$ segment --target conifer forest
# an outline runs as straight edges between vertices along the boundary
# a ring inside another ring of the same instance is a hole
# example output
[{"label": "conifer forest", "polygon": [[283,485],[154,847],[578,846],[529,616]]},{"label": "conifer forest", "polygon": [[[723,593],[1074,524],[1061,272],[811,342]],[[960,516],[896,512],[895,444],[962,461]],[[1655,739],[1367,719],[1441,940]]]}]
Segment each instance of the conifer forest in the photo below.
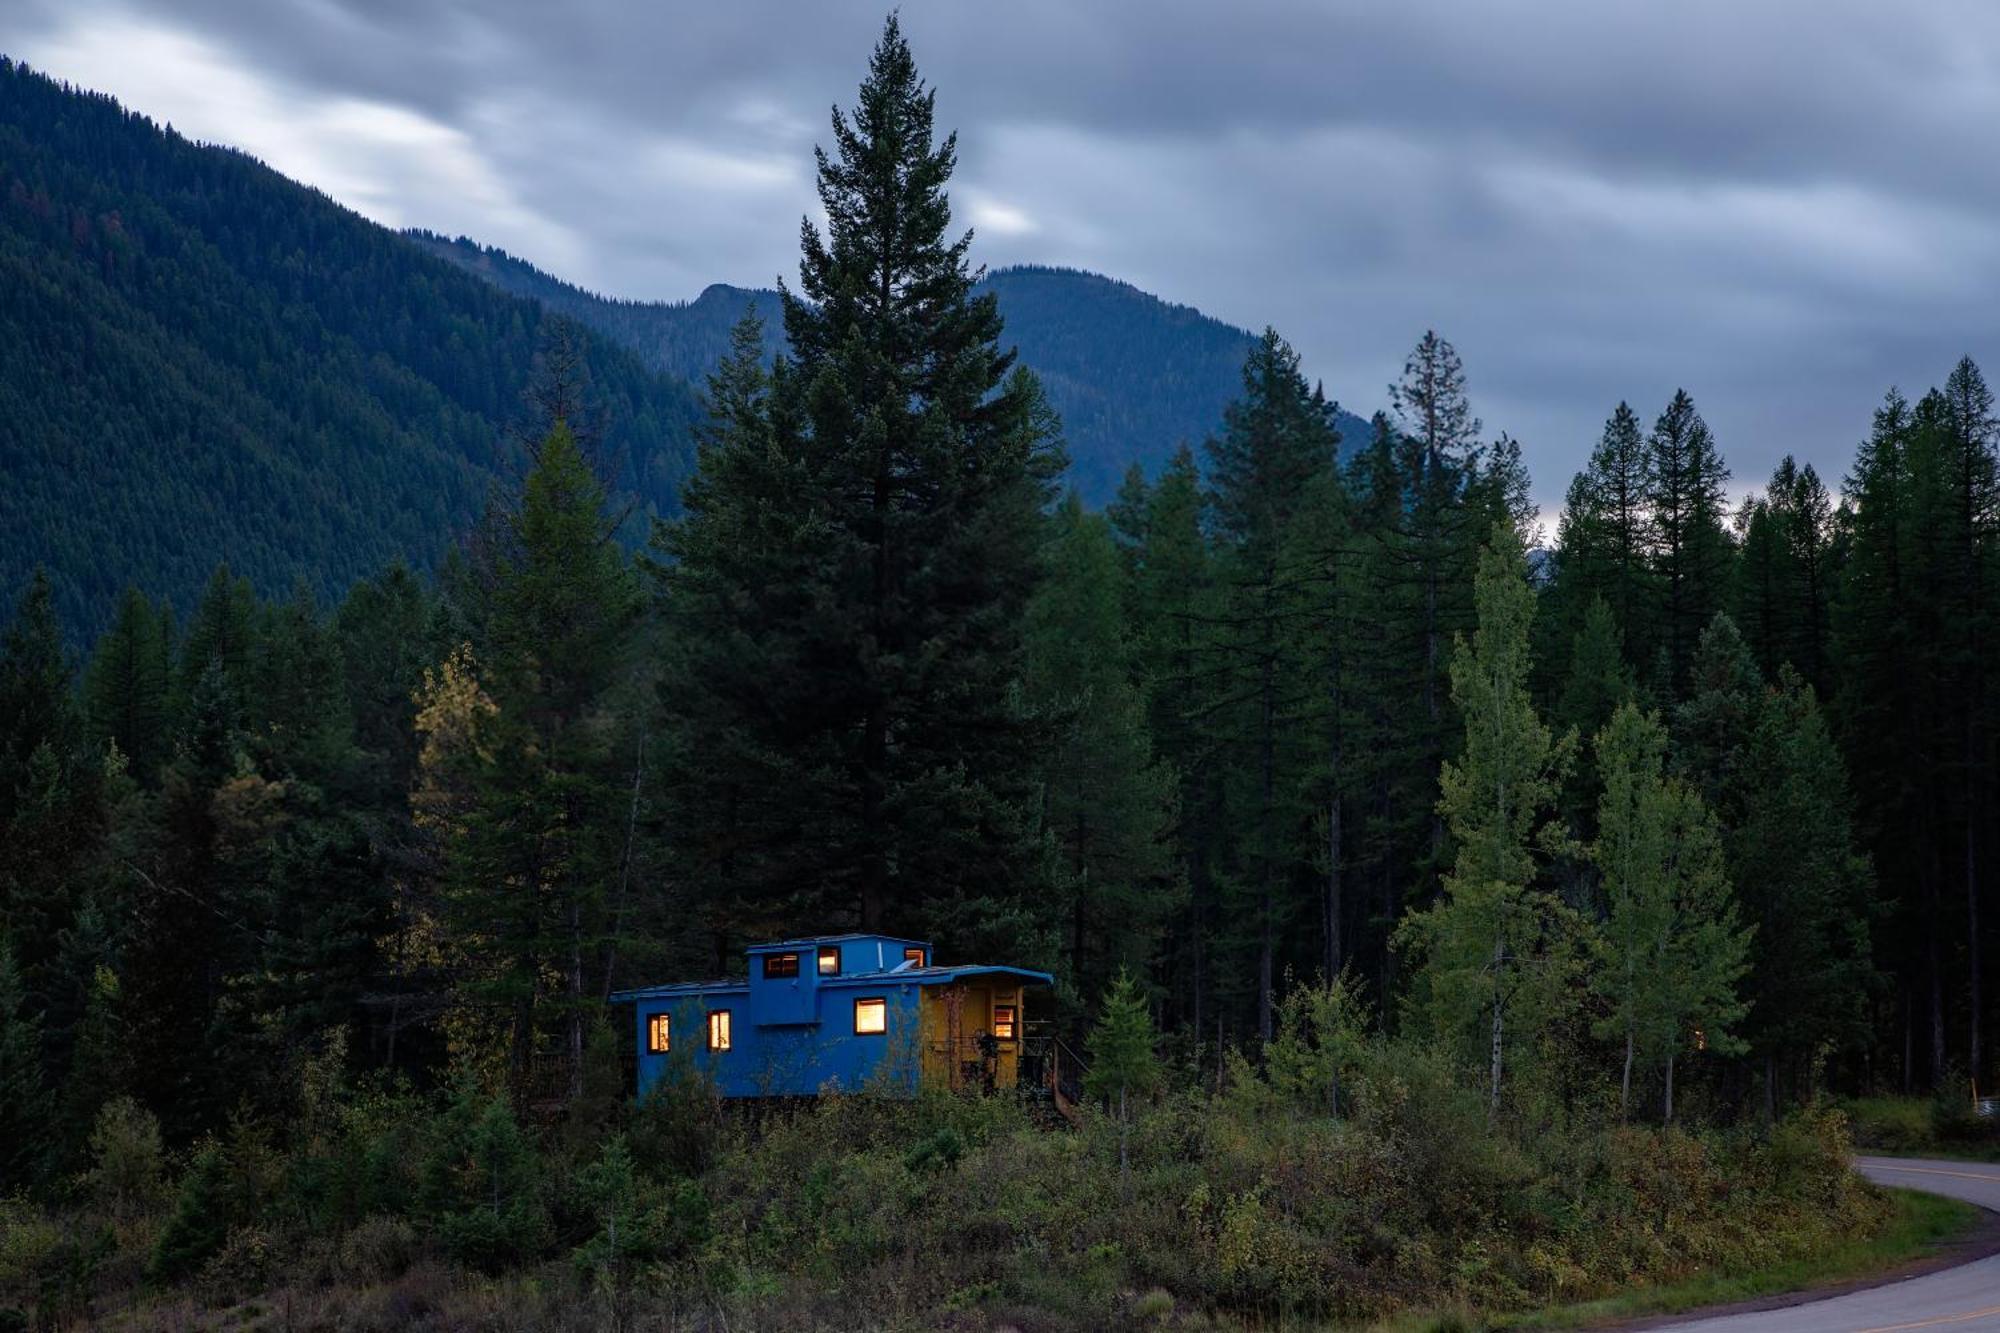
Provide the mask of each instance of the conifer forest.
[{"label": "conifer forest", "polygon": [[[784,289],[711,318],[701,384],[688,385],[574,301],[496,288],[426,239],[386,231],[16,63],[0,69],[0,446],[13,533],[0,653],[0,1328],[1320,1328],[1438,1312],[1463,1323],[1798,1258],[1890,1225],[1896,1203],[1847,1172],[1853,1136],[1898,1107],[1918,1145],[1987,1143],[1975,1104],[2000,1072],[2000,413],[1972,355],[1883,394],[1836,469],[1786,457],[1768,477],[1735,474],[1691,384],[1662,401],[1614,401],[1558,512],[1537,511],[1523,443],[1481,418],[1479,366],[1421,327],[1378,411],[1337,404],[1278,329],[1228,348],[1227,403],[1210,412],[1192,356],[1142,397],[1032,368],[952,199],[959,148],[894,16],[820,141],[818,201]],[[940,962],[993,960],[1051,974],[1024,1019],[1088,1069],[1067,1120],[1028,1097],[842,1093],[746,1111],[690,1075],[635,1098],[628,987],[743,974],[747,945],[844,932],[933,941]],[[1171,453],[1104,462],[1126,423],[1183,430]]]}]

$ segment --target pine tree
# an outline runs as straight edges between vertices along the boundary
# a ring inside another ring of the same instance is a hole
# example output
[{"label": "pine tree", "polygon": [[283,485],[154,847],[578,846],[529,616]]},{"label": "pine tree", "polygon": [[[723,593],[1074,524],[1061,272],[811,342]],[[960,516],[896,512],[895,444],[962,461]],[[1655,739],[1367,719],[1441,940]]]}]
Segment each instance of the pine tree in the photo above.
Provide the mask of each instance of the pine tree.
[{"label": "pine tree", "polygon": [[[1454,633],[1468,625],[1474,614],[1469,592],[1478,548],[1495,516],[1469,507],[1465,498],[1480,463],[1480,422],[1471,412],[1462,363],[1452,344],[1428,330],[1406,361],[1401,379],[1389,389],[1390,404],[1396,420],[1395,463],[1404,502],[1392,521],[1393,561],[1408,604],[1401,610],[1418,647],[1415,681],[1420,709],[1417,744],[1427,779],[1444,760],[1450,726],[1445,707],[1446,650]],[[1445,830],[1442,817],[1433,816],[1429,826],[1429,854],[1432,870],[1443,867]]]},{"label": "pine tree", "polygon": [[1649,636],[1655,616],[1656,590],[1649,562],[1652,548],[1653,461],[1636,414],[1622,401],[1608,420],[1585,468],[1573,480],[1559,525],[1554,584],[1558,606],[1557,629],[1574,634],[1581,617],[1598,597],[1606,602],[1633,661],[1648,661],[1652,644]]},{"label": "pine tree", "polygon": [[15,615],[0,638],[0,934],[10,941],[22,986],[37,1012],[45,1011],[61,981],[57,968],[62,932],[69,928],[85,892],[101,877],[108,785],[106,756],[92,752],[72,689],[73,671],[55,614],[51,584],[39,572],[22,596]]},{"label": "pine tree", "polygon": [[239,710],[248,693],[256,607],[254,594],[248,579],[233,575],[227,564],[217,565],[198,601],[181,648],[175,694],[176,710],[184,712],[211,661],[217,664]]},{"label": "pine tree", "polygon": [[1093,1097],[1116,1100],[1120,1131],[1120,1173],[1127,1169],[1131,1095],[1147,1095],[1159,1082],[1160,1066],[1155,1049],[1156,1037],[1147,1001],[1128,972],[1122,968],[1104,997],[1098,1019],[1085,1040],[1091,1064],[1085,1079],[1086,1092]]},{"label": "pine tree", "polygon": [[84,688],[91,740],[99,747],[114,745],[126,759],[128,772],[143,786],[153,786],[168,755],[169,729],[167,652],[162,621],[155,609],[137,589],[127,587],[111,627],[98,639],[86,675]]},{"label": "pine tree", "polygon": [[1708,428],[1685,390],[1678,390],[1655,424],[1649,443],[1651,488],[1648,497],[1654,524],[1654,574],[1660,585],[1661,608],[1657,642],[1666,651],[1674,689],[1685,681],[1698,636],[1726,597],[1732,549],[1724,524],[1725,484],[1729,478]]},{"label": "pine tree", "polygon": [[[1937,858],[1928,854],[1923,840],[1931,809],[1923,798],[1931,766],[1922,761],[1925,655],[1932,645],[1918,630],[1911,563],[1916,543],[1911,451],[1914,428],[1912,405],[1893,389],[1874,413],[1872,427],[1843,483],[1843,516],[1849,553],[1838,573],[1833,609],[1834,653],[1840,664],[1840,686],[1833,708],[1843,751],[1852,769],[1857,810],[1867,813],[1857,824],[1878,867],[1900,866],[1913,882],[1886,934],[1883,956],[1899,983],[1906,1049],[1918,1047],[1917,1029],[1926,1028],[1925,1046],[1934,1075],[1943,1061],[1943,1000],[1937,914]],[[1899,1057],[1906,1090],[1915,1087],[1914,1060]]]},{"label": "pine tree", "polygon": [[1306,816],[1294,805],[1311,758],[1302,724],[1317,706],[1313,686],[1316,665],[1307,634],[1313,609],[1324,594],[1313,569],[1313,545],[1301,529],[1309,505],[1327,503],[1338,441],[1328,404],[1312,390],[1298,368],[1298,355],[1272,330],[1267,330],[1245,360],[1242,395],[1226,410],[1223,434],[1211,440],[1209,504],[1218,541],[1217,572],[1219,592],[1204,649],[1220,698],[1208,719],[1208,733],[1224,767],[1222,779],[1237,847],[1227,869],[1244,903],[1249,949],[1255,959],[1253,1002],[1260,1037],[1270,1040],[1280,938],[1287,930],[1294,868],[1302,861],[1296,830]]},{"label": "pine tree", "polygon": [[179,1187],[173,1210],[160,1231],[146,1275],[156,1283],[173,1283],[190,1277],[225,1244],[230,1228],[242,1210],[227,1156],[219,1146],[209,1141],[196,1152]]},{"label": "pine tree", "polygon": [[1219,764],[1205,737],[1205,713],[1217,690],[1205,650],[1215,594],[1213,557],[1203,533],[1201,480],[1192,449],[1180,446],[1147,496],[1140,543],[1132,553],[1131,591],[1134,677],[1142,689],[1155,751],[1176,775],[1178,822],[1172,839],[1180,854],[1188,893],[1163,961],[1189,980],[1167,996],[1196,1032],[1205,1032],[1214,980],[1211,944],[1224,831]]},{"label": "pine tree", "polygon": [[42,1030],[38,1015],[29,1009],[13,953],[4,936],[0,936],[0,1192],[21,1194],[40,1184],[44,1171],[56,1161],[51,1097],[42,1070]]},{"label": "pine tree", "polygon": [[1876,913],[1872,869],[1855,848],[1846,768],[1823,721],[1811,687],[1787,670],[1758,702],[1753,722],[1727,766],[1735,775],[1732,807],[1724,809],[1732,876],[1756,931],[1745,992],[1753,1007],[1745,1033],[1764,1060],[1773,1101],[1780,1076],[1799,1077],[1820,1051],[1851,1052],[1866,1038],[1870,1002],[1879,982],[1871,958],[1870,927]]},{"label": "pine tree", "polygon": [[1150,959],[1159,926],[1176,905],[1176,880],[1165,835],[1173,813],[1173,775],[1152,753],[1142,695],[1135,683],[1121,601],[1123,581],[1109,522],[1086,512],[1073,494],[1056,510],[1050,540],[1049,574],[1027,611],[1027,698],[1051,723],[1051,746],[1043,762],[1041,824],[1057,850],[1072,978],[1106,975],[1112,961],[1143,968]]},{"label": "pine tree", "polygon": [[[773,376],[766,403],[739,420],[725,411],[679,525],[666,533],[665,611],[677,636],[720,631],[729,651],[702,654],[668,706],[677,720],[700,712],[710,720],[688,734],[731,733],[732,741],[699,760],[733,810],[704,801],[674,815],[697,884],[734,880],[751,903],[824,926],[839,911],[869,929],[932,930],[960,944],[1009,945],[1034,905],[1039,861],[1027,820],[1036,736],[1013,701],[1022,670],[1021,614],[1037,580],[1041,514],[1060,463],[1053,418],[1031,376],[1011,370],[994,297],[973,295],[967,236],[947,240],[955,137],[933,142],[933,102],[893,16],[877,45],[854,113],[833,115],[834,151],[818,153],[819,188],[829,231],[804,225],[800,292],[784,294],[788,356]],[[758,539],[747,565],[728,554],[737,537],[754,530]]]},{"label": "pine tree", "polygon": [[1995,416],[1994,395],[1969,356],[1955,366],[1942,389],[1945,406],[1943,484],[1948,496],[1944,504],[1941,559],[1946,615],[1946,668],[1951,684],[1948,727],[1953,734],[1936,751],[1956,769],[1953,794],[1958,816],[1957,861],[1967,916],[1968,999],[1967,1068],[1976,1084],[1986,1071],[1983,902],[2000,802],[1994,800],[1996,706],[1986,655],[1991,650],[1995,609],[1992,590],[2000,560],[2000,419]]},{"label": "pine tree", "polygon": [[1527,582],[1524,552],[1513,524],[1499,523],[1480,561],[1477,587],[1478,627],[1471,639],[1458,638],[1452,660],[1453,700],[1466,722],[1464,755],[1443,765],[1439,806],[1458,848],[1440,904],[1406,918],[1400,933],[1404,944],[1422,958],[1423,968],[1415,1002],[1441,1033],[1459,1035],[1475,1025],[1485,1031],[1490,1115],[1499,1111],[1511,1016],[1517,1047],[1547,1018],[1549,999],[1567,988],[1561,963],[1564,924],[1559,904],[1538,885],[1540,855],[1550,836],[1549,817],[1568,766],[1573,736],[1555,737],[1536,714],[1527,690],[1534,594]]},{"label": "pine tree", "polygon": [[1752,1006],[1744,1032],[1765,1067],[1767,1107],[1775,1112],[1780,1076],[1804,1070],[1823,1045],[1849,1049],[1861,1035],[1875,982],[1869,939],[1873,889],[1866,864],[1854,851],[1844,768],[1808,686],[1786,670],[1775,688],[1763,685],[1747,646],[1728,617],[1719,615],[1703,636],[1691,673],[1690,693],[1674,717],[1674,768],[1695,784],[1723,824],[1729,876],[1755,935],[1745,993]]},{"label": "pine tree", "polygon": [[211,1060],[208,1039],[227,978],[241,967],[250,939],[231,892],[222,814],[215,799],[220,789],[242,772],[244,755],[237,697],[219,657],[213,657],[193,685],[177,739],[175,759],[163,770],[160,793],[150,809],[141,854],[130,867],[135,880],[123,973],[135,1096],[160,1112],[171,1137],[183,1138],[200,1128],[216,1126],[224,1109],[217,1100],[235,1101],[225,1073]]},{"label": "pine tree", "polygon": [[1793,633],[1793,645],[1787,659],[1823,697],[1831,691],[1829,643],[1834,554],[1834,513],[1831,499],[1812,464],[1799,465],[1788,455],[1774,473],[1769,493],[1785,515],[1785,531],[1794,574],[1791,590]]},{"label": "pine tree", "polygon": [[521,1089],[544,1032],[560,1033],[557,1049],[571,1096],[581,1087],[584,1035],[600,991],[593,973],[608,931],[607,892],[616,877],[621,820],[612,769],[613,720],[607,707],[627,668],[638,605],[632,571],[616,543],[604,492],[566,426],[559,422],[537,449],[517,507],[507,515],[490,596],[489,647],[480,680],[494,707],[475,720],[476,738],[459,757],[470,794],[450,849],[448,915],[474,957],[469,993],[505,1012],[509,1073]]},{"label": "pine tree", "polygon": [[[1638,689],[1624,658],[1615,616],[1608,602],[1600,597],[1592,601],[1570,646],[1568,667],[1554,711],[1556,724],[1581,736],[1596,736],[1622,704],[1634,701]],[[1591,836],[1600,781],[1595,751],[1577,762],[1565,791],[1565,813],[1573,827],[1585,838]]]},{"label": "pine tree", "polygon": [[1720,832],[1710,811],[1688,785],[1664,771],[1667,734],[1658,717],[1627,701],[1597,735],[1594,748],[1604,787],[1591,856],[1603,877],[1609,916],[1603,928],[1599,988],[1610,1001],[1610,1011],[1599,1024],[1599,1035],[1623,1041],[1620,1112],[1629,1105],[1634,1058],[1663,1061],[1665,1069],[1665,1120],[1673,1119],[1673,1074],[1677,1056],[1692,1043],[1721,1054],[1743,1049],[1733,1031],[1746,1011],[1736,992],[1747,967],[1749,934],[1738,925],[1725,865]]}]

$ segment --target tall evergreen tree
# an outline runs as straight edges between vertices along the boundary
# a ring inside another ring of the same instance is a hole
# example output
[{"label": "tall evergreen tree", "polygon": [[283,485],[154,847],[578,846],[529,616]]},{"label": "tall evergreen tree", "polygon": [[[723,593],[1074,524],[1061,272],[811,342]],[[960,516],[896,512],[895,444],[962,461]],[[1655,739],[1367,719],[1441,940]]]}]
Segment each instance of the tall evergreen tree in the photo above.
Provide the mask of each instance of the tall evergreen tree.
[{"label": "tall evergreen tree", "polygon": [[1929,840],[1935,808],[1928,793],[1933,777],[1925,725],[1930,692],[1921,687],[1936,641],[1921,628],[1919,534],[1912,452],[1917,445],[1914,405],[1893,389],[1874,413],[1872,428],[1843,483],[1850,554],[1840,571],[1833,613],[1835,650],[1842,667],[1836,709],[1843,750],[1853,768],[1858,822],[1878,867],[1902,866],[1907,879],[1902,908],[1887,926],[1883,957],[1898,978],[1905,1043],[1901,1063],[1906,1087],[1914,1087],[1919,1028],[1929,1074],[1939,1074],[1945,1057],[1939,861]]},{"label": "tall evergreen tree", "polygon": [[617,723],[607,708],[628,664],[638,604],[631,571],[613,536],[606,495],[565,424],[559,421],[537,450],[517,507],[508,514],[491,597],[490,644],[480,681],[493,704],[476,725],[474,741],[459,756],[471,797],[450,842],[448,917],[472,963],[469,992],[501,1015],[511,1084],[524,1089],[538,1053],[558,1053],[571,1096],[581,1087],[584,1035],[601,993],[594,974],[608,930],[607,892],[615,880],[621,821],[612,765]]},{"label": "tall evergreen tree", "polygon": [[[1426,771],[1435,772],[1447,753],[1446,652],[1454,633],[1467,627],[1473,613],[1469,592],[1476,553],[1493,516],[1473,511],[1464,501],[1480,460],[1480,423],[1471,410],[1462,363],[1455,348],[1433,331],[1427,331],[1410,355],[1389,396],[1397,430],[1394,456],[1404,500],[1393,527],[1395,559],[1408,603],[1402,612],[1418,650],[1414,681],[1420,706],[1418,746]],[[1444,820],[1435,815],[1430,822],[1430,869],[1441,869],[1444,853]]]},{"label": "tall evergreen tree", "polygon": [[[1011,371],[993,296],[973,296],[968,235],[952,240],[945,188],[956,161],[955,137],[933,141],[933,102],[893,16],[878,43],[854,113],[833,115],[834,150],[818,154],[819,189],[829,231],[804,225],[800,291],[784,295],[789,350],[761,406],[722,414],[680,524],[664,532],[666,612],[677,636],[722,631],[728,652],[701,653],[667,706],[674,717],[734,738],[716,754],[700,756],[720,801],[689,802],[672,815],[697,885],[734,881],[750,902],[823,924],[840,912],[870,929],[933,930],[956,942],[1017,940],[1034,910],[1038,855],[1027,818],[1036,731],[1014,700],[1022,669],[1021,614],[1038,578],[1040,520],[1059,461],[1052,417],[1031,377]],[[728,828],[749,825],[763,836],[754,861],[730,860]],[[735,560],[726,548],[754,528],[756,558]],[[760,668],[745,698],[744,667]]]},{"label": "tall evergreen tree", "polygon": [[1092,1064],[1085,1081],[1089,1094],[1115,1101],[1120,1127],[1120,1172],[1129,1166],[1130,1097],[1151,1092],[1162,1074],[1155,1047],[1156,1036],[1144,996],[1128,972],[1121,970],[1104,997],[1100,1015],[1085,1041]]},{"label": "tall evergreen tree", "polygon": [[1755,935],[1745,993],[1752,1006],[1743,1032],[1766,1072],[1767,1105],[1775,1111],[1781,1080],[1799,1076],[1823,1046],[1849,1051],[1860,1037],[1875,979],[1869,941],[1873,891],[1866,863],[1854,852],[1845,771],[1810,690],[1794,673],[1782,670],[1778,686],[1764,685],[1745,640],[1726,616],[1718,616],[1703,636],[1692,668],[1689,697],[1676,710],[1674,725],[1675,768],[1698,786],[1724,826],[1729,875]]},{"label": "tall evergreen tree", "polygon": [[1558,527],[1555,586],[1559,615],[1555,624],[1562,632],[1574,634],[1595,598],[1604,599],[1633,661],[1649,661],[1656,594],[1650,560],[1652,545],[1653,460],[1637,415],[1622,401],[1608,420],[1584,470],[1573,480]]},{"label": "tall evergreen tree", "polygon": [[1322,596],[1301,527],[1307,505],[1327,502],[1338,442],[1329,407],[1299,372],[1297,354],[1272,330],[1267,330],[1245,361],[1243,395],[1226,411],[1223,433],[1209,442],[1211,484],[1208,498],[1218,542],[1219,594],[1207,647],[1210,667],[1222,695],[1209,716],[1209,737],[1225,767],[1226,795],[1237,846],[1228,870],[1243,907],[1255,977],[1250,987],[1259,1035],[1271,1039],[1279,941],[1288,930],[1295,868],[1301,863],[1299,829],[1308,817],[1296,804],[1311,755],[1300,723],[1317,709],[1313,683],[1317,666],[1306,638],[1312,609]]},{"label": "tall evergreen tree", "polygon": [[[1570,646],[1567,671],[1553,713],[1557,724],[1582,736],[1597,736],[1621,705],[1635,700],[1637,685],[1624,659],[1615,614],[1607,601],[1600,597],[1592,601]],[[1580,835],[1588,838],[1595,824],[1597,797],[1601,782],[1594,748],[1588,756],[1580,757],[1565,788],[1564,813]]]},{"label": "tall evergreen tree", "polygon": [[98,869],[106,822],[106,759],[90,748],[72,687],[73,670],[55,614],[51,584],[38,572],[22,595],[13,619],[0,636],[0,935],[10,939],[21,984],[38,1012],[46,1006],[59,979],[56,969],[61,938]]},{"label": "tall evergreen tree", "polygon": [[1177,880],[1165,834],[1173,813],[1173,775],[1153,754],[1141,691],[1133,680],[1130,639],[1124,624],[1120,559],[1107,519],[1086,513],[1073,494],[1058,509],[1052,523],[1049,575],[1027,610],[1027,698],[1050,722],[1050,744],[1042,765],[1040,822],[1056,851],[1065,943],[1073,980],[1109,974],[1116,965],[1144,969],[1153,954],[1158,930],[1175,904]]},{"label": "tall evergreen tree", "polygon": [[1142,534],[1131,556],[1135,674],[1144,692],[1155,751],[1176,773],[1178,818],[1173,840],[1183,863],[1188,900],[1172,926],[1167,960],[1189,983],[1170,992],[1167,1001],[1198,1032],[1206,1032],[1214,977],[1211,944],[1216,908],[1219,860],[1224,836],[1220,766],[1206,738],[1205,716],[1218,686],[1205,652],[1214,595],[1214,560],[1203,532],[1201,479],[1191,448],[1178,449],[1146,497]]},{"label": "tall evergreen tree", "polygon": [[1634,1058],[1660,1061],[1665,1069],[1664,1118],[1671,1122],[1676,1057],[1695,1043],[1722,1054],[1743,1049],[1733,1030],[1746,1011],[1737,990],[1748,964],[1749,934],[1738,925],[1716,819],[1689,785],[1665,772],[1666,731],[1657,717],[1628,702],[1620,705],[1593,745],[1604,784],[1591,856],[1603,876],[1608,912],[1602,935],[1600,987],[1611,1003],[1599,1033],[1623,1041],[1620,1111],[1629,1105]]},{"label": "tall evergreen tree", "polygon": [[84,687],[91,739],[99,746],[114,745],[126,759],[128,772],[144,786],[157,783],[159,770],[168,757],[170,681],[165,627],[157,611],[136,588],[126,588],[111,627],[98,639],[86,674]]},{"label": "tall evergreen tree", "polygon": [[1665,652],[1671,675],[1662,687],[1677,689],[1685,680],[1699,635],[1725,599],[1732,551],[1725,525],[1725,485],[1729,478],[1710,432],[1685,390],[1678,390],[1656,422],[1648,442],[1651,489],[1648,496],[1654,524],[1654,574],[1661,588],[1657,641]]},{"label": "tall evergreen tree", "polygon": [[1465,719],[1465,754],[1443,766],[1440,804],[1458,849],[1440,904],[1404,919],[1403,938],[1424,960],[1414,1001],[1442,1033],[1460,1036],[1477,1029],[1485,1050],[1490,1114],[1499,1110],[1509,1042],[1529,1046],[1569,984],[1562,961],[1566,943],[1562,908],[1537,882],[1551,829],[1550,818],[1568,764],[1574,737],[1556,737],[1537,715],[1527,690],[1534,595],[1527,582],[1525,555],[1513,525],[1501,523],[1480,561],[1477,591],[1479,625],[1472,639],[1458,639],[1452,661],[1453,698]]}]

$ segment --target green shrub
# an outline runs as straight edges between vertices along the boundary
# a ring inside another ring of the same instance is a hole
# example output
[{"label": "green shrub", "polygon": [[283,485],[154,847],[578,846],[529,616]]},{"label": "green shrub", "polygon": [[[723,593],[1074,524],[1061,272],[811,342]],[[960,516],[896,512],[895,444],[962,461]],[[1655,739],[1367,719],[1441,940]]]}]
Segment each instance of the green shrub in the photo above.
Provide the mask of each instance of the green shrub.
[{"label": "green shrub", "polygon": [[155,1245],[147,1276],[155,1283],[174,1283],[195,1274],[225,1244],[238,1210],[238,1200],[230,1176],[230,1166],[221,1148],[210,1141],[197,1151],[181,1183],[173,1209]]},{"label": "green shrub", "polygon": [[1910,1152],[1922,1149],[1933,1144],[1932,1105],[1927,1100],[1901,1097],[1868,1097],[1854,1099],[1841,1103],[1851,1122],[1856,1146],[1890,1152]]},{"label": "green shrub", "polygon": [[85,1184],[99,1206],[118,1218],[129,1218],[157,1207],[164,1195],[164,1156],[158,1119],[127,1096],[109,1101],[99,1112],[89,1140],[93,1164],[86,1174]]},{"label": "green shrub", "polygon": [[340,1239],[335,1261],[338,1274],[347,1281],[363,1284],[372,1284],[394,1280],[408,1270],[418,1254],[420,1242],[413,1224],[400,1217],[377,1215],[366,1218]]},{"label": "green shrub", "polygon": [[211,1301],[222,1304],[238,1301],[262,1291],[272,1275],[275,1257],[273,1243],[268,1233],[256,1227],[239,1227],[231,1230],[221,1246],[202,1267],[198,1284]]},{"label": "green shrub", "polygon": [[438,1236],[448,1255],[489,1274],[536,1259],[548,1236],[547,1214],[539,1192],[542,1178],[540,1158],[503,1098],[487,1097],[467,1088],[455,1098],[435,1128],[423,1180],[425,1201],[436,1221]]}]

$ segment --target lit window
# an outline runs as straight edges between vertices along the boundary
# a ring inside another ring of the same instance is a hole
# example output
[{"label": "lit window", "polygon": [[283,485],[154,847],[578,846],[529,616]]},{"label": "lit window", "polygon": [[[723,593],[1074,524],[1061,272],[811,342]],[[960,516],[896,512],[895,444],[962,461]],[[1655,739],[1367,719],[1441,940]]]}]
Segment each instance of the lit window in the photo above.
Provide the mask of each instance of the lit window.
[{"label": "lit window", "polygon": [[654,1054],[664,1054],[670,1050],[670,1017],[666,1012],[649,1015],[647,1046],[648,1052]]},{"label": "lit window", "polygon": [[798,977],[800,960],[797,952],[766,955],[764,959],[764,975],[766,979]]},{"label": "lit window", "polygon": [[858,1035],[882,1034],[886,1032],[886,1000],[882,998],[865,998],[854,1001],[854,1032]]},{"label": "lit window", "polygon": [[906,947],[902,956],[906,962],[918,967],[925,967],[925,952],[923,947]]},{"label": "lit window", "polygon": [[841,952],[838,946],[823,946],[818,949],[817,958],[817,969],[820,976],[837,976],[840,972]]},{"label": "lit window", "polygon": [[707,1044],[710,1051],[725,1052],[731,1049],[731,1015],[729,1010],[712,1011],[708,1016],[707,1029]]},{"label": "lit window", "polygon": [[993,1011],[992,1033],[995,1038],[1003,1040],[1013,1040],[1016,1035],[1016,1008],[1011,1005],[995,1005]]}]

